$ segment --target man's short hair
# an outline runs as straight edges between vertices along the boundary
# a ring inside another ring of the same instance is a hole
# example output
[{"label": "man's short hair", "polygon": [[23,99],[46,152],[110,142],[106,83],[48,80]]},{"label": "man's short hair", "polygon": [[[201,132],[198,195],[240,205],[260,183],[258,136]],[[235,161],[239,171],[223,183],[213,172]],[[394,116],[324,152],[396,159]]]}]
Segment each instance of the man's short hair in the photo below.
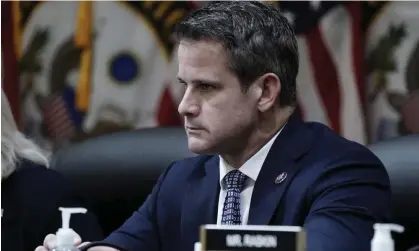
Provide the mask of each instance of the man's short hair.
[{"label": "man's short hair", "polygon": [[236,74],[242,85],[243,90],[247,90],[250,84],[263,74],[271,72],[276,74],[281,81],[280,106],[294,106],[296,102],[296,81],[299,65],[297,41],[293,30],[288,20],[284,17],[276,6],[255,1],[219,1],[213,2],[202,8],[194,11],[178,24],[175,29],[174,36],[177,42],[184,40],[198,41],[203,40],[213,41],[222,43],[229,56],[228,68]]}]

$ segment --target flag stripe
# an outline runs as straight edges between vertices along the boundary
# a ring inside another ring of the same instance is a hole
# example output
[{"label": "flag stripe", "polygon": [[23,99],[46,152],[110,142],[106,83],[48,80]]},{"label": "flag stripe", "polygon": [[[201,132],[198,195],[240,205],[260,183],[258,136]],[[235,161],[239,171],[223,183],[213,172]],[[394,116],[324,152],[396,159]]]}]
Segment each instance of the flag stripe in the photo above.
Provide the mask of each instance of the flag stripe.
[{"label": "flag stripe", "polygon": [[1,10],[2,15],[1,18],[1,32],[3,39],[1,40],[2,60],[2,86],[3,90],[7,97],[9,101],[11,109],[17,124],[19,126],[20,122],[19,85],[19,73],[17,57],[16,53],[15,46],[14,36],[15,32],[13,24],[12,6],[13,2],[11,1],[2,1],[1,4],[3,8]]},{"label": "flag stripe", "polygon": [[166,89],[165,87],[159,103],[159,109],[158,107],[157,117],[158,125],[161,126],[178,126],[182,124],[180,117],[177,112],[177,105],[172,94],[171,93],[170,89],[170,85],[166,85]]},{"label": "flag stripe", "polygon": [[299,36],[301,37],[297,37],[297,41],[300,54],[300,60],[299,73],[297,77],[297,98],[299,102],[300,108],[304,119],[310,121],[317,121],[329,125],[329,119],[325,111],[324,105],[315,87],[314,81],[313,70],[310,63],[308,50],[308,40],[303,36]]},{"label": "flag stripe", "polygon": [[308,49],[309,56],[313,69],[313,75],[315,80],[315,84],[318,92],[326,109],[326,112],[329,118],[330,125],[335,131],[340,132],[341,128],[340,123],[340,112],[341,108],[340,97],[340,92],[338,83],[338,79],[336,67],[326,46],[323,37],[324,35],[318,26],[311,31],[307,33]]},{"label": "flag stripe", "polygon": [[157,122],[159,126],[182,126],[183,120],[179,114],[177,108],[183,94],[183,90],[177,79],[178,63],[177,52],[177,48],[175,47],[171,57],[171,61],[168,67],[167,72],[167,81],[160,100],[158,109],[157,114]]},{"label": "flag stripe", "polygon": [[[365,95],[364,75],[363,69],[364,67],[364,62],[363,57],[364,53],[363,46],[365,40],[362,34],[361,25],[362,18],[361,17],[361,2],[348,2],[345,6],[349,15],[351,23],[351,28],[349,31],[351,35],[352,39],[352,55],[353,61],[352,61],[355,77],[359,98],[360,96],[361,104],[364,108],[366,103],[364,101]],[[363,107],[363,112],[365,110]]]},{"label": "flag stripe", "polygon": [[[340,105],[339,118],[341,127],[339,132],[344,136],[358,142],[364,142],[364,126],[359,95],[354,72],[352,56],[353,55],[352,44],[352,25],[347,11],[343,5],[332,9],[320,22],[319,27],[323,35],[325,46],[328,50],[337,71],[338,83],[340,98],[339,97]],[[339,30],[333,27],[339,22]]]},{"label": "flag stripe", "polygon": [[366,122],[366,89],[365,85],[364,56],[364,47],[365,41],[362,29],[361,2],[349,2],[345,4],[345,6],[351,19],[351,26],[352,48],[352,57],[353,73],[355,74],[355,78],[357,89],[358,95],[358,99],[360,103],[360,119],[363,123],[362,132],[362,137],[364,142],[358,142],[361,143],[368,143],[368,134]]},{"label": "flag stripe", "polygon": [[44,120],[46,124],[49,133],[53,139],[67,138],[74,134],[75,129],[72,121],[67,109],[67,107],[61,95],[53,94],[46,102],[43,107]]}]

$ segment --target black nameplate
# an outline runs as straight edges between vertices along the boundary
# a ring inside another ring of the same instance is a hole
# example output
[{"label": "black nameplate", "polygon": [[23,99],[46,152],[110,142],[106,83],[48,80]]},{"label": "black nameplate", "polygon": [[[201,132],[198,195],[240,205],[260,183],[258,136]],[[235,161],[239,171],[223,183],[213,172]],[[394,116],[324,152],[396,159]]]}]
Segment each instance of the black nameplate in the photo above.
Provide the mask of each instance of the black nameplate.
[{"label": "black nameplate", "polygon": [[294,251],[306,251],[306,237],[305,233],[301,227],[287,226],[256,226],[246,225],[236,226],[214,225],[205,225],[201,227],[200,240],[202,247],[202,251],[218,251],[241,250],[259,250]]}]

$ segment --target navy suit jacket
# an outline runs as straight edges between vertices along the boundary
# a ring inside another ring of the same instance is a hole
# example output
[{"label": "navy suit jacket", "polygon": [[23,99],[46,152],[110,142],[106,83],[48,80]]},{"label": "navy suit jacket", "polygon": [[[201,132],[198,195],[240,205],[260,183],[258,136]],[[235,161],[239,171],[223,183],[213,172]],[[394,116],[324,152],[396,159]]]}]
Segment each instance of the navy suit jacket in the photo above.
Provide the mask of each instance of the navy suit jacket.
[{"label": "navy suit jacket", "polygon": [[[294,114],[274,143],[264,163],[256,182],[252,196],[248,221],[248,225],[294,225],[303,226],[307,232],[307,251],[368,251],[373,233],[373,222],[389,222],[391,208],[390,203],[391,192],[388,175],[383,165],[375,155],[362,145],[347,140],[339,136],[322,124],[303,122]],[[108,245],[131,251],[176,251],[193,251],[194,242],[199,241],[199,227],[203,224],[216,224],[219,189],[219,156],[199,156],[175,162],[169,166],[159,179],[152,192],[144,203],[123,225],[104,240]],[[288,175],[283,182],[276,184],[274,179],[284,172]]]}]

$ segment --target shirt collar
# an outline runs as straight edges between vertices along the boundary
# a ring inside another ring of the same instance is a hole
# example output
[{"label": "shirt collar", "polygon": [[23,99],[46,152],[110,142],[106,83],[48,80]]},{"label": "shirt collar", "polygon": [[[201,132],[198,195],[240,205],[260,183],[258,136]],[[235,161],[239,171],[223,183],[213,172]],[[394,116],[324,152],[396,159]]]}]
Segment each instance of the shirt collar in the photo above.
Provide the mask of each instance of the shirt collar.
[{"label": "shirt collar", "polygon": [[[285,125],[262,147],[262,148],[242,165],[242,166],[238,169],[250,179],[255,182],[259,174],[265,160],[275,140],[282,130]],[[223,180],[226,174],[235,169],[230,165],[220,156],[219,160],[220,176],[219,178],[221,187],[223,187]]]}]

